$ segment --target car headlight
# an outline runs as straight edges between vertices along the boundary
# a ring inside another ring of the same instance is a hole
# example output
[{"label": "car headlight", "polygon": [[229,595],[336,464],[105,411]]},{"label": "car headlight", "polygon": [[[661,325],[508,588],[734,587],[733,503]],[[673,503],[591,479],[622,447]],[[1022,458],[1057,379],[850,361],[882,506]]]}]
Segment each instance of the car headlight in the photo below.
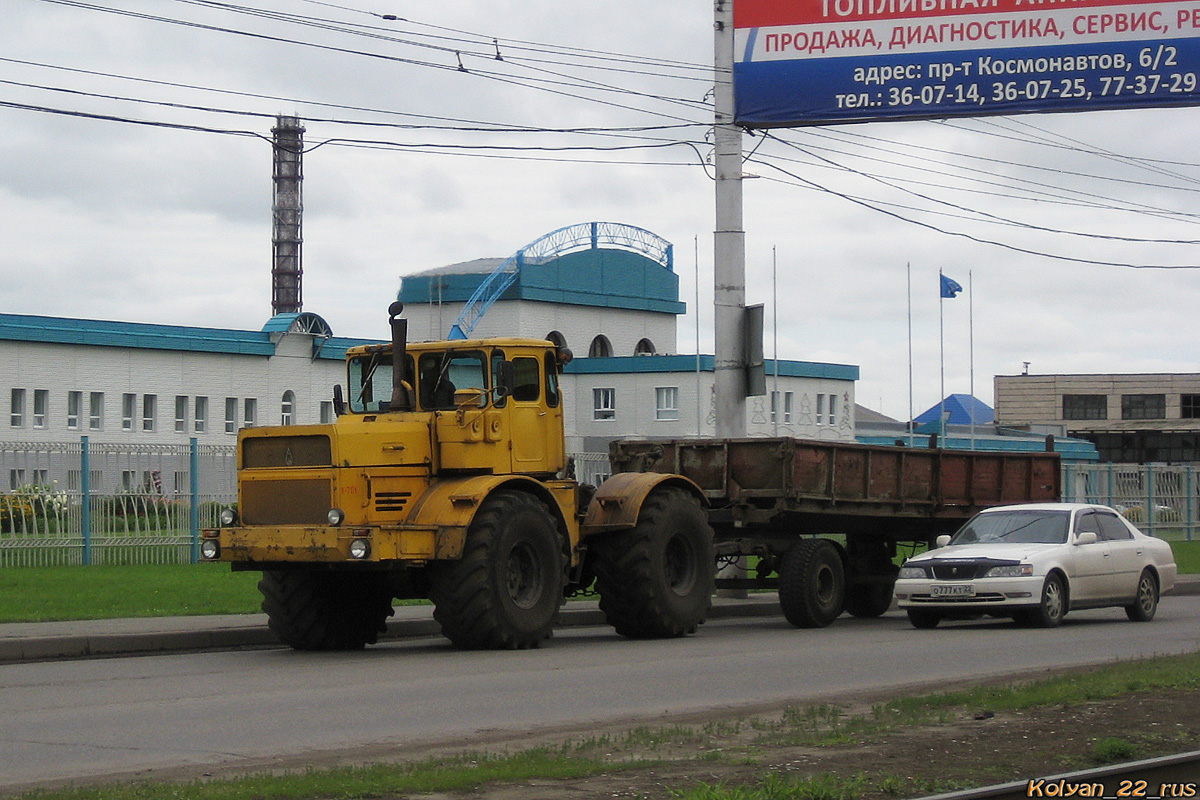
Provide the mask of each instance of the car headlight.
[{"label": "car headlight", "polygon": [[1017,564],[1015,565],[1008,565],[996,566],[989,569],[984,577],[1027,577],[1033,574],[1032,566],[1028,564]]},{"label": "car headlight", "polygon": [[230,527],[236,524],[238,520],[236,509],[230,508],[225,508],[220,513],[219,518],[219,522],[222,527]]},{"label": "car headlight", "polygon": [[926,570],[922,567],[906,566],[902,566],[899,570],[897,578],[902,579],[921,579],[927,577]]}]

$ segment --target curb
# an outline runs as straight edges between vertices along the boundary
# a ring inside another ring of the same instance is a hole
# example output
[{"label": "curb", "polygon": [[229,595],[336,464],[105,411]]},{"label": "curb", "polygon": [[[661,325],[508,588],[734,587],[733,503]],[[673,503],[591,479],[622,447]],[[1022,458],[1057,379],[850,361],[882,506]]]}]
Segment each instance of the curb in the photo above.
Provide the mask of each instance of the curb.
[{"label": "curb", "polygon": [[[0,625],[0,664],[85,658],[94,658],[209,650],[284,647],[267,626],[265,614],[221,616],[82,621],[69,623],[20,623]],[[387,631],[378,638],[380,642],[440,635],[440,628],[433,619],[431,606],[400,606],[387,625]],[[776,593],[754,593],[741,599],[715,598],[708,619],[721,619],[778,616],[782,615]],[[559,625],[563,627],[603,626],[606,621],[596,602],[588,600],[569,603],[561,612]],[[1179,580],[1168,596],[1200,595],[1200,576],[1189,575]]]},{"label": "curb", "polygon": [[[95,658],[194,651],[284,647],[267,626],[265,614],[179,618],[151,618],[143,620],[83,621],[72,623],[37,623],[0,625],[0,664],[85,658]],[[400,606],[387,624],[387,631],[379,636],[379,642],[440,635],[440,626],[432,619],[432,606]],[[708,618],[757,617],[782,615],[774,592],[737,600],[715,599]],[[570,604],[561,611],[559,627],[576,627],[606,625],[605,617],[594,600]]]}]

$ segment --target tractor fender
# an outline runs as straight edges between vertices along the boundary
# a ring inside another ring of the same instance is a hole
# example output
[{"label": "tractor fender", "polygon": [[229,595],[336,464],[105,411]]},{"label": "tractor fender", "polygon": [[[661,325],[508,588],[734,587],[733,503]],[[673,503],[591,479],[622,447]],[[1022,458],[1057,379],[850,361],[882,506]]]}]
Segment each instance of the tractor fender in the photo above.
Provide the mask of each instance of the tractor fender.
[{"label": "tractor fender", "polygon": [[709,506],[708,501],[700,487],[693,481],[683,476],[665,473],[645,472],[627,472],[614,475],[605,481],[597,490],[588,507],[582,529],[583,536],[610,530],[630,528],[637,524],[642,505],[651,492],[661,486],[672,486],[680,488],[697,498],[703,506]]},{"label": "tractor fender", "polygon": [[478,475],[438,481],[420,497],[408,519],[408,524],[419,527],[433,527],[436,531],[436,550],[438,559],[458,559],[462,554],[467,532],[477,512],[489,495],[502,488],[511,488],[534,495],[546,505],[561,532],[566,530],[561,508],[552,493],[541,483],[531,478],[508,475]]}]

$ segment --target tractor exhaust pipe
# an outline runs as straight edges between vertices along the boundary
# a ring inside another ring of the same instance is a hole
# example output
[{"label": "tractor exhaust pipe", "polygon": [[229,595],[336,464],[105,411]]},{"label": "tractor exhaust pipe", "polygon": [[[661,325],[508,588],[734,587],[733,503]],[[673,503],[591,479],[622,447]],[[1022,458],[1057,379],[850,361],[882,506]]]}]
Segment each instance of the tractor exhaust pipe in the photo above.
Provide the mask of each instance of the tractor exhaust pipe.
[{"label": "tractor exhaust pipe", "polygon": [[406,363],[407,320],[399,317],[403,310],[403,304],[397,301],[392,303],[388,309],[393,351],[392,358],[392,371],[393,385],[389,411],[409,411],[413,409],[411,393],[409,389],[411,382],[406,383],[405,367]]}]

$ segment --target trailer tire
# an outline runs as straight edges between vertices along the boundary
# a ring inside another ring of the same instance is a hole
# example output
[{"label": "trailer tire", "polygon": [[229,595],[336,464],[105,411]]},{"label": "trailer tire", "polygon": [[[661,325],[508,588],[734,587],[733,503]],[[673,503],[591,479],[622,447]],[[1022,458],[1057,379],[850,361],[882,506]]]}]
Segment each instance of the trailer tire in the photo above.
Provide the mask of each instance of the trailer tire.
[{"label": "trailer tire", "polygon": [[876,618],[887,612],[891,605],[893,598],[894,582],[889,582],[885,584],[874,583],[857,585],[846,591],[845,610],[853,616],[859,618]]},{"label": "trailer tire", "polygon": [[467,649],[533,649],[552,634],[564,596],[565,572],[561,537],[547,507],[534,497],[521,491],[500,490],[483,502],[468,531],[461,559],[434,563],[430,566],[430,596],[434,604],[433,615],[443,633],[456,647]]},{"label": "trailer tire", "polygon": [[936,628],[941,621],[942,617],[939,613],[928,609],[913,609],[909,608],[907,612],[908,619],[913,627],[919,629],[931,629]]},{"label": "trailer tire", "polygon": [[779,598],[785,618],[794,626],[804,628],[828,627],[842,612],[846,603],[844,565],[836,546],[827,540],[814,538],[800,540],[785,553],[780,569]]},{"label": "trailer tire", "polygon": [[690,494],[676,487],[660,487],[652,492],[643,503],[636,526],[631,529],[597,537],[592,545],[600,607],[608,622],[621,635],[632,639],[672,638],[694,633],[708,614],[715,586],[715,557],[712,531],[703,510]]},{"label": "trailer tire", "polygon": [[346,572],[320,572],[308,569],[264,571],[258,587],[263,596],[262,609],[268,616],[268,626],[282,641],[295,649],[309,651],[356,650],[377,642],[378,634],[386,631],[386,619],[393,614],[391,588],[384,573]]}]

